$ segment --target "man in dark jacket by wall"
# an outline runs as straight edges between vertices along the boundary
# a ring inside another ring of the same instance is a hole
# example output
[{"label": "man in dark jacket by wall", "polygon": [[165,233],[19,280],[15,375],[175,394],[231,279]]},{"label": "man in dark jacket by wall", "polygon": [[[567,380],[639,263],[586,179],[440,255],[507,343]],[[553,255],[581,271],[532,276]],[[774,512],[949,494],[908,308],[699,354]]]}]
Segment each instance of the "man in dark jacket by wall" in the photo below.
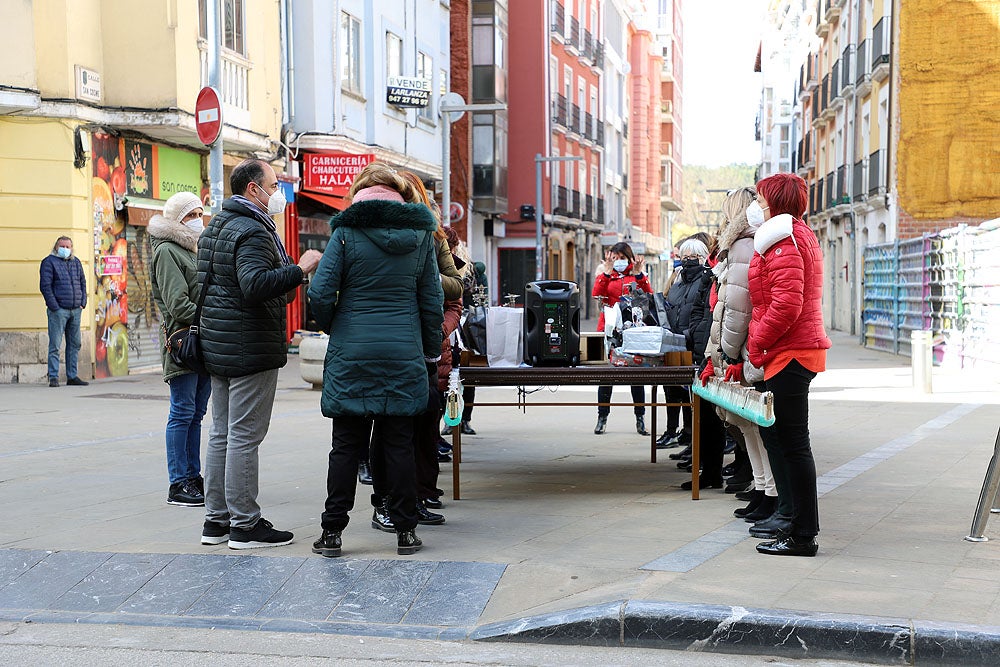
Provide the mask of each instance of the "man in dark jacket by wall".
[{"label": "man in dark jacket by wall", "polygon": [[40,289],[47,307],[49,345],[48,356],[48,375],[50,387],[59,387],[59,355],[64,335],[66,342],[65,354],[67,385],[83,386],[90,383],[78,378],[78,354],[81,347],[80,327],[82,310],[87,305],[87,289],[85,273],[81,261],[72,254],[73,243],[69,237],[61,236],[57,240],[49,256],[43,259],[40,266]]},{"label": "man in dark jacket by wall", "polygon": [[205,467],[205,495],[206,517],[201,542],[206,545],[227,542],[232,550],[285,545],[293,540],[292,532],[276,530],[262,515],[257,501],[259,468],[258,449],[268,430],[279,370],[286,363],[285,316],[286,295],[307,281],[322,255],[316,250],[307,250],[296,264],[288,257],[271,216],[283,213],[285,200],[272,167],[257,159],[246,160],[237,166],[229,177],[232,194],[201,236],[198,245],[199,284],[206,293],[200,322],[201,352],[212,381],[212,418]]}]

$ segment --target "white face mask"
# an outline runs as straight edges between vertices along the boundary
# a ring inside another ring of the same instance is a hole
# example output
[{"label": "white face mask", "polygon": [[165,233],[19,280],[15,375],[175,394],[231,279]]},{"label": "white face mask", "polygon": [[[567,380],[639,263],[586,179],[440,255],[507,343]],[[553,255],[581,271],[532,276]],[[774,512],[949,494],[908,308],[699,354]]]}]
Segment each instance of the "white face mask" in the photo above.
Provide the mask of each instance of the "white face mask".
[{"label": "white face mask", "polygon": [[746,209],[746,214],[748,222],[751,227],[758,227],[765,221],[763,209],[757,201],[753,201]]},{"label": "white face mask", "polygon": [[196,233],[200,235],[204,229],[202,218],[199,217],[194,219],[188,220],[183,223],[187,228]]},{"label": "white face mask", "polygon": [[[266,210],[269,215],[279,215],[283,212],[287,203],[282,189],[280,186],[267,200]],[[263,204],[258,199],[257,204]],[[260,188],[263,192],[263,187]]]},{"label": "white face mask", "polygon": [[618,272],[624,272],[627,268],[629,263],[627,259],[619,259],[614,261],[613,266],[614,270]]}]

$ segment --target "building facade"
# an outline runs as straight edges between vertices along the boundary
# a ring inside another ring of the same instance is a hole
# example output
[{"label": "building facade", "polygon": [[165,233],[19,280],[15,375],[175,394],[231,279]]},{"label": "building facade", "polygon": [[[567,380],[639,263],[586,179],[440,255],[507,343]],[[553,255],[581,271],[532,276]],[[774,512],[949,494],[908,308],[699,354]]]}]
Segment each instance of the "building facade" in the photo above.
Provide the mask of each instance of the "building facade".
[{"label": "building facade", "polygon": [[[159,366],[159,316],[152,299],[149,271],[151,252],[145,225],[171,194],[184,189],[206,197],[207,156],[196,135],[194,109],[199,88],[208,81],[205,3],[123,3],[104,0],[38,0],[31,3],[7,3],[0,32],[14,51],[0,63],[0,231],[6,240],[0,253],[0,381],[25,383],[45,380],[48,338],[44,302],[38,290],[38,265],[60,235],[69,236],[88,276],[88,305],[82,317],[81,375],[103,377]],[[270,2],[248,14],[245,0],[225,0],[221,5],[223,147],[227,171],[248,155],[277,160],[281,110],[281,2]]]}]

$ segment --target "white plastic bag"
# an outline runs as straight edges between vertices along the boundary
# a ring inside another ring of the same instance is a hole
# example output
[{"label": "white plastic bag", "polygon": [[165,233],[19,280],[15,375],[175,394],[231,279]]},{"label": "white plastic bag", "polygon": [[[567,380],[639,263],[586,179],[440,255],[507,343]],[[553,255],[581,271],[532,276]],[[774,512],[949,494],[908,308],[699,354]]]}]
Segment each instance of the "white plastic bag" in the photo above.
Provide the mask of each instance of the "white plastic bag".
[{"label": "white plastic bag", "polygon": [[492,307],[486,311],[486,354],[489,367],[517,367],[523,362],[523,321],[524,313],[523,309],[506,307]]},{"label": "white plastic bag", "polygon": [[621,311],[617,306],[604,306],[603,308],[605,320],[604,329],[605,337],[610,338],[613,336],[616,329],[621,329],[622,323],[622,316]]}]

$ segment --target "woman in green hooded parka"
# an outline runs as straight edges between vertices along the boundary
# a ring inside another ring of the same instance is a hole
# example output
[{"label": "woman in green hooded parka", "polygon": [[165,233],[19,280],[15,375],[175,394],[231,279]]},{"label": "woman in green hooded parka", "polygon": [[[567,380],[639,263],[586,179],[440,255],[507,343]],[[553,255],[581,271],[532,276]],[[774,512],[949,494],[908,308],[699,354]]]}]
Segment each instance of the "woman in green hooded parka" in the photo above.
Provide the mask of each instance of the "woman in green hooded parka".
[{"label": "woman in green hooded parka", "polygon": [[413,188],[394,168],[382,163],[372,163],[358,174],[349,192],[352,205],[331,221],[332,235],[308,292],[311,308],[320,327],[330,335],[325,362],[321,404],[324,415],[333,419],[332,447],[329,456],[326,505],[322,517],[322,536],[313,544],[313,552],[330,557],[341,555],[341,533],[347,525],[355,497],[359,456],[364,454],[370,437],[365,425],[373,419],[380,434],[389,494],[389,513],[397,534],[397,552],[401,555],[413,554],[423,545],[414,530],[417,523],[413,441],[414,417],[425,410],[428,394],[428,364],[436,364],[441,352],[443,300],[433,235],[438,223],[425,205],[405,203],[414,200]]}]

